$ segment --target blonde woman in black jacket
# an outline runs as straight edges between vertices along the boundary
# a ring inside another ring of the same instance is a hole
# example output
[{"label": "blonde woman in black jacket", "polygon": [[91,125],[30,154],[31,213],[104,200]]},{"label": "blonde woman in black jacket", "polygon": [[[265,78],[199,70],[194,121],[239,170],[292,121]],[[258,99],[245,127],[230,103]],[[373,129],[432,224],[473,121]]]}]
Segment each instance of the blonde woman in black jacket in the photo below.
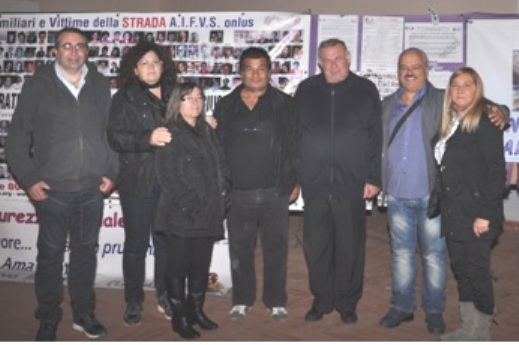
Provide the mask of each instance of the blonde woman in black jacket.
[{"label": "blonde woman in black jacket", "polygon": [[446,236],[452,268],[457,282],[462,323],[459,329],[440,337],[445,341],[490,341],[490,327],[493,319],[495,306],[490,268],[492,241],[500,234],[503,218],[503,196],[506,174],[504,156],[502,131],[491,123],[487,115],[493,103],[484,97],[482,80],[475,70],[465,67],[454,72],[450,79],[444,102],[442,121],[439,135],[440,139],[435,146],[435,158],[440,165],[441,177],[441,198],[442,235]]},{"label": "blonde woman in black jacket", "polygon": [[[214,131],[204,119],[204,97],[202,89],[196,84],[188,82],[175,87],[170,98],[167,109],[167,121],[173,140],[164,147],[156,151],[156,167],[161,193],[156,218],[156,227],[166,235],[167,271],[166,285],[173,312],[172,327],[183,339],[197,338],[201,335],[191,326],[196,325],[205,330],[217,329],[218,325],[206,316],[203,310],[214,241],[224,238],[223,223],[227,185],[227,174],[222,151]],[[188,294],[186,299],[185,288],[187,278]]]}]

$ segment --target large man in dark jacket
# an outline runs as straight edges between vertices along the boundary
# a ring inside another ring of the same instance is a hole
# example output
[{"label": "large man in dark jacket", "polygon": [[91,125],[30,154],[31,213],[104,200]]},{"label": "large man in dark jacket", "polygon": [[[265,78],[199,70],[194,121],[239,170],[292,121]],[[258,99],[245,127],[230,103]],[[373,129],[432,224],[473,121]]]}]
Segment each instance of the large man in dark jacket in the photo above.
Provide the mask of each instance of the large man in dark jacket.
[{"label": "large man in dark jacket", "polygon": [[214,115],[218,121],[217,131],[224,149],[231,176],[230,210],[227,216],[233,292],[233,307],[229,313],[231,319],[245,318],[247,309],[253,305],[256,297],[256,280],[254,264],[255,247],[259,225],[264,261],[263,303],[271,310],[272,317],[277,320],[283,320],[287,318],[286,268],[288,245],[288,210],[289,200],[295,200],[297,194],[295,170],[295,156],[297,120],[292,98],[269,85],[271,70],[271,59],[264,49],[252,47],[244,51],[240,58],[240,70],[243,83],[229,95],[221,99],[216,106]]},{"label": "large man in dark jacket", "polygon": [[86,64],[88,49],[86,36],[81,30],[66,27],[56,35],[56,62],[41,68],[24,84],[18,105],[14,113],[6,146],[7,159],[11,170],[34,203],[39,223],[37,267],[35,278],[35,287],[38,305],[35,315],[41,322],[36,340],[50,341],[55,339],[57,326],[62,317],[61,303],[63,299],[62,268],[64,251],[69,237],[70,260],[68,284],[73,312],[73,329],[84,332],[89,338],[97,338],[107,331],[97,320],[94,314],[95,298],[93,286],[96,270],[96,252],[103,209],[104,194],[110,193],[117,170],[117,158],[110,149],[105,134],[108,119],[110,103],[110,88],[107,79],[97,72],[95,66]]},{"label": "large man in dark jacket", "polygon": [[301,83],[294,97],[300,113],[299,146],[299,177],[305,205],[304,214],[304,251],[309,272],[310,288],[314,298],[312,306],[305,316],[306,320],[317,321],[335,308],[340,313],[343,323],[353,323],[357,322],[356,307],[362,295],[365,247],[365,200],[374,197],[378,192],[381,184],[380,169],[382,133],[381,128],[381,104],[379,94],[373,83],[350,72],[350,53],[342,40],[331,39],[321,42],[318,52],[322,74],[311,77]]}]

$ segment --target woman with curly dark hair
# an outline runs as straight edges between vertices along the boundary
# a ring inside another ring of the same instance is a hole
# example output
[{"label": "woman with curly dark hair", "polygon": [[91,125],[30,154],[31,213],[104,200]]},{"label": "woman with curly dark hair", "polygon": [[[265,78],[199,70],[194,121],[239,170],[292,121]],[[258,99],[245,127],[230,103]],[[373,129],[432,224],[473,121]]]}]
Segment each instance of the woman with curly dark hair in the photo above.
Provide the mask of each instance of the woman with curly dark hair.
[{"label": "woman with curly dark hair", "polygon": [[153,224],[160,192],[155,169],[154,157],[156,148],[163,146],[171,141],[171,135],[165,124],[165,111],[168,100],[176,81],[175,67],[168,50],[150,42],[142,41],[130,49],[121,62],[118,82],[119,90],[113,97],[108,130],[109,143],[115,151],[119,152],[120,169],[116,184],[119,192],[124,221],[125,240],[123,255],[123,268],[126,308],[123,319],[127,327],[140,325],[142,305],[144,298],[143,285],[145,277],[145,260],[150,240],[150,232],[153,240],[155,261],[154,282],[158,303],[158,310],[164,314],[167,319],[171,319],[172,314],[165,287],[166,257],[164,236],[156,231]]}]

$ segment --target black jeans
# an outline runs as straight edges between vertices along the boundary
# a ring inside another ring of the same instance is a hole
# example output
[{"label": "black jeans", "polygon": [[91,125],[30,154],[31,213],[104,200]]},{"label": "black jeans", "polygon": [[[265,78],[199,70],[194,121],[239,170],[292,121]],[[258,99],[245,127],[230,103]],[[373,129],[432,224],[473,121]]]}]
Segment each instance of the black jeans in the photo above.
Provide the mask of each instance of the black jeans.
[{"label": "black jeans", "polygon": [[465,242],[459,242],[447,240],[450,256],[451,264],[457,284],[460,302],[473,302],[476,309],[483,313],[490,315],[494,315],[494,298],[493,285],[490,266],[491,260],[491,240],[478,240]]},{"label": "black jeans", "polygon": [[166,240],[167,262],[167,289],[169,298],[185,302],[185,283],[187,278],[188,286],[189,294],[200,294],[204,295],[207,289],[210,265],[211,261],[214,243],[214,239],[210,238],[180,238],[173,235],[164,236]]},{"label": "black jeans", "polygon": [[38,305],[34,316],[41,321],[58,322],[62,317],[62,309],[60,305],[63,299],[63,263],[68,235],[70,255],[68,273],[68,286],[74,320],[93,312],[95,305],[94,283],[96,271],[98,238],[103,210],[103,196],[97,186],[78,192],[63,192],[47,190],[48,198],[34,203],[39,223],[37,266],[35,277],[35,287]]},{"label": "black jeans", "polygon": [[145,278],[145,261],[150,242],[150,234],[152,235],[154,250],[154,284],[156,291],[157,298],[166,292],[165,280],[166,268],[166,261],[165,236],[157,234],[154,228],[155,215],[159,198],[160,192],[157,190],[148,197],[137,196],[124,192],[120,192],[120,200],[124,218],[124,222],[125,240],[123,254],[123,271],[125,290],[125,300],[127,303],[136,302],[141,303],[144,299],[143,285]]},{"label": "black jeans", "polygon": [[366,228],[365,203],[364,199],[352,200],[337,198],[305,198],[303,245],[309,276],[310,290],[314,297],[313,307],[322,312],[330,312],[334,308],[339,311],[355,311],[363,292]]},{"label": "black jeans", "polygon": [[282,307],[286,305],[287,299],[286,285],[287,273],[288,237],[288,196],[279,196],[275,188],[247,190],[235,190],[231,192],[230,197],[231,206],[227,216],[231,270],[233,289],[233,304],[253,306],[256,296],[255,249],[259,227],[264,263],[263,276],[263,303],[269,308],[278,306]]}]

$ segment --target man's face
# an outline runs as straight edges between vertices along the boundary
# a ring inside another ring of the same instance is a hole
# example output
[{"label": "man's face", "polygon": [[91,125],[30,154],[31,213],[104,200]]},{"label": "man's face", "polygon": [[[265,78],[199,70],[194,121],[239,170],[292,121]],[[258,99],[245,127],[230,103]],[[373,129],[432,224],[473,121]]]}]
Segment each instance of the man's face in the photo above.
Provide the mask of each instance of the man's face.
[{"label": "man's face", "polygon": [[428,76],[428,70],[425,61],[423,61],[422,57],[419,53],[411,51],[401,56],[399,63],[398,69],[399,73],[399,80],[400,84],[405,91],[410,92],[416,92],[420,90],[425,84]]},{"label": "man's face", "polygon": [[246,58],[243,62],[241,73],[243,83],[245,88],[251,91],[265,91],[270,80],[271,72],[268,67],[268,62],[266,58]]},{"label": "man's face", "polygon": [[320,66],[327,82],[333,84],[335,84],[345,80],[349,74],[350,62],[350,56],[348,52],[340,45],[336,45],[334,46],[322,48],[319,52],[320,62]]},{"label": "man's face", "polygon": [[70,32],[67,32],[60,35],[58,45],[56,56],[56,61],[66,72],[73,73],[79,72],[85,63],[87,58],[88,49],[86,41],[82,35]]}]

